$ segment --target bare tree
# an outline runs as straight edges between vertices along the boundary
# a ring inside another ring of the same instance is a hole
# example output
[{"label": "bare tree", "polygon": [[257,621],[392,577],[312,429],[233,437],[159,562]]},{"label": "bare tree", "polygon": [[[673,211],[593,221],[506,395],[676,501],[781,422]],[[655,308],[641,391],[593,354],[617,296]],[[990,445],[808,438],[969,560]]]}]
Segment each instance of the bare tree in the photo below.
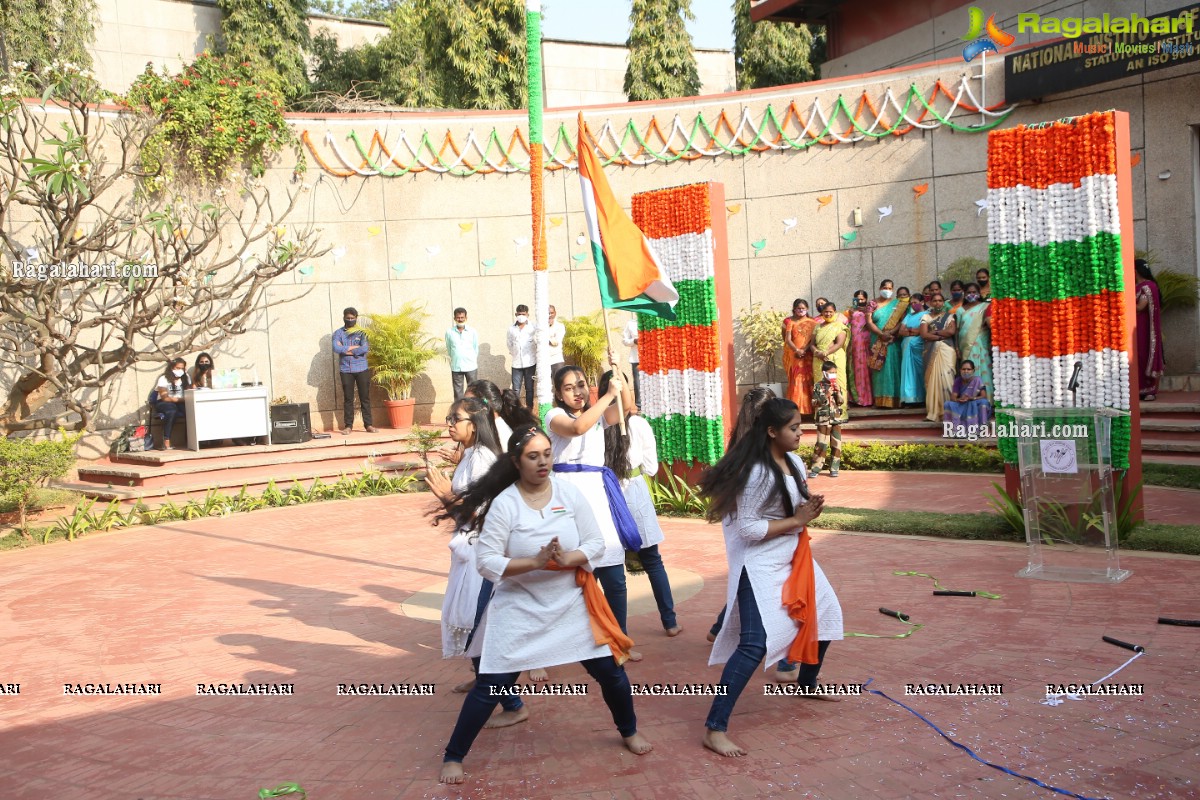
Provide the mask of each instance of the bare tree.
[{"label": "bare tree", "polygon": [[217,187],[151,191],[153,178],[139,161],[139,152],[158,123],[149,113],[103,108],[93,80],[70,65],[61,65],[43,101],[21,99],[19,85],[0,85],[0,256],[6,261],[0,275],[0,433],[58,427],[92,430],[98,408],[113,380],[141,362],[165,360],[169,355],[206,349],[245,330],[249,320],[267,304],[263,292],[271,281],[324,254],[315,229],[307,223],[283,227],[305,190],[298,178],[271,191],[259,179],[241,174]]}]

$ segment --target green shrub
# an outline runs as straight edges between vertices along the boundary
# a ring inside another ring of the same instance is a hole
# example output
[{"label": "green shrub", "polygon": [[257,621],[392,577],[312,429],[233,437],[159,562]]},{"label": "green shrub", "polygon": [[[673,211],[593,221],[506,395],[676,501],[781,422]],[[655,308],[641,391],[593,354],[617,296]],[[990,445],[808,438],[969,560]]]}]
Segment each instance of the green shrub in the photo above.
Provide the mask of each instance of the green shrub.
[{"label": "green shrub", "polygon": [[48,481],[64,476],[74,464],[74,448],[83,433],[69,434],[60,427],[59,437],[44,440],[0,438],[0,498],[14,505],[19,514],[19,528],[23,535],[29,536],[27,515],[37,493]]},{"label": "green shrub", "polygon": [[[974,444],[941,445],[923,444],[890,445],[875,443],[842,442],[842,468],[852,470],[916,471],[921,470],[996,473],[1003,473],[1003,460],[999,451]],[[806,464],[813,461],[813,445],[802,445],[797,451]]]}]

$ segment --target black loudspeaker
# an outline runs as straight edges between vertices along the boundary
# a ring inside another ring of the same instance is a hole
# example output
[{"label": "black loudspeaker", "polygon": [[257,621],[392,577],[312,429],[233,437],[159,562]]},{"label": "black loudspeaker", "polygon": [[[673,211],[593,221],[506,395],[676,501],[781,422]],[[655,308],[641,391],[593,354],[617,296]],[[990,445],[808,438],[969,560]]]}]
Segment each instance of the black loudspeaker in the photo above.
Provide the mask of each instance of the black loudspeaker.
[{"label": "black loudspeaker", "polygon": [[309,404],[285,404],[271,406],[270,412],[271,424],[271,444],[288,444],[308,442],[312,439]]}]

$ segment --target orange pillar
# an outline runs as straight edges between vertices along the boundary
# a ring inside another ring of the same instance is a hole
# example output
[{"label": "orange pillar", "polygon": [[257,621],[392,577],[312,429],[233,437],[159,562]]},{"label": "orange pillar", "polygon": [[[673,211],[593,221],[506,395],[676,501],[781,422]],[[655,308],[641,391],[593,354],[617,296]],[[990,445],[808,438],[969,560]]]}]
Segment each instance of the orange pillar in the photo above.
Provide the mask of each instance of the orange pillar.
[{"label": "orange pillar", "polygon": [[[1129,402],[1130,418],[1129,467],[1122,480],[1122,497],[1128,498],[1142,479],[1142,461],[1140,423],[1140,405],[1137,377],[1140,371],[1137,346],[1134,253],[1131,143],[1129,113],[1117,110],[1114,114],[1119,225],[1121,234],[1121,255],[1124,278],[1123,304],[1124,308],[1124,327],[1122,335],[1129,358]],[[1137,521],[1144,520],[1144,505],[1139,494],[1133,509],[1133,518]]]}]

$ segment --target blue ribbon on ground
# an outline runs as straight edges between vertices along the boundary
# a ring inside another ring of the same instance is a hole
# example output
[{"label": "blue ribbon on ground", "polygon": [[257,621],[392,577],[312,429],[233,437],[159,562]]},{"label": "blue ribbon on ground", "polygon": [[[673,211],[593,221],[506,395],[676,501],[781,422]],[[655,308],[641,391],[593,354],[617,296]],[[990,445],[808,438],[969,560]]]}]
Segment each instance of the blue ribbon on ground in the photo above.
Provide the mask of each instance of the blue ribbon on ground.
[{"label": "blue ribbon on ground", "polygon": [[626,550],[639,551],[642,547],[641,537],[636,523],[630,511],[617,478],[610,468],[579,464],[553,464],[554,472],[572,473],[589,472],[600,472],[602,476],[607,500],[620,541]]}]

